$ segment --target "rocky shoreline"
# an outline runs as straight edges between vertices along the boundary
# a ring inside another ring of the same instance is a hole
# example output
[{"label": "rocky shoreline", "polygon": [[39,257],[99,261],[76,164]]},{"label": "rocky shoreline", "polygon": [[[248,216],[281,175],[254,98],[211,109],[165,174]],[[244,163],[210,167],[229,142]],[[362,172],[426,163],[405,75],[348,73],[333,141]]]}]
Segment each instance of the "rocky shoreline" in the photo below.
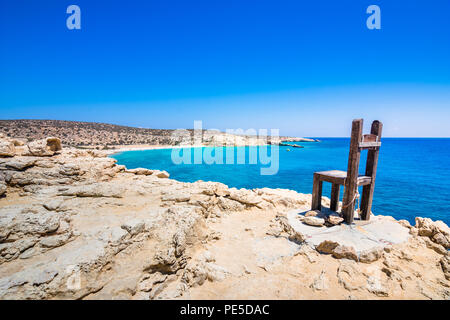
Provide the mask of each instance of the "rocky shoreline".
[{"label": "rocky shoreline", "polygon": [[[166,171],[143,169],[127,169],[108,156],[108,151],[84,150],[62,146],[58,138],[48,138],[26,143],[3,137],[0,141],[0,299],[285,299],[450,299],[450,229],[443,222],[417,217],[415,226],[389,217],[375,216],[380,220],[390,220],[409,235],[405,242],[393,244],[387,243],[374,250],[353,255],[352,249],[323,241],[315,245],[308,242],[307,236],[293,228],[288,213],[294,210],[308,212],[311,196],[290,190],[265,188],[252,190],[229,188],[222,183],[201,181],[186,183],[171,179]],[[297,218],[302,221],[315,214],[309,213]],[[342,223],[335,217],[336,224]]]}]

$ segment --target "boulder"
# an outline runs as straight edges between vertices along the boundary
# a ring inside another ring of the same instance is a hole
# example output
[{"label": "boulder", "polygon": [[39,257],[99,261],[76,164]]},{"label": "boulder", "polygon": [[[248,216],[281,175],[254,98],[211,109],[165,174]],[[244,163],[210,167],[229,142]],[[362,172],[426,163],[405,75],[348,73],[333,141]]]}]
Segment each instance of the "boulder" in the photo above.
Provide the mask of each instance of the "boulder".
[{"label": "boulder", "polygon": [[13,142],[8,140],[2,139],[0,141],[0,157],[13,157],[15,154],[15,147]]},{"label": "boulder", "polygon": [[427,218],[416,217],[415,222],[416,220],[415,230],[416,228],[419,236],[429,237],[432,241],[439,245],[444,247],[446,249],[450,249],[450,229],[445,223],[441,221],[437,221],[433,222],[431,219]]},{"label": "boulder", "polygon": [[332,225],[337,225],[343,222],[345,220],[342,217],[337,214],[330,214],[327,218],[327,222],[331,224]]},{"label": "boulder", "polygon": [[327,240],[326,240],[322,242],[316,247],[316,250],[321,253],[325,253],[329,254],[333,253],[334,250],[339,244],[335,242]]},{"label": "boulder", "polygon": [[132,173],[138,175],[152,175],[154,172],[154,170],[152,170],[144,168],[136,168],[134,169],[129,169],[124,171],[127,173]]},{"label": "boulder", "polygon": [[168,172],[164,171],[154,170],[154,173],[153,174],[157,176],[155,177],[162,178],[169,178],[170,176]]},{"label": "boulder", "polygon": [[229,198],[231,199],[247,205],[254,206],[258,205],[259,203],[263,201],[261,197],[258,196],[253,192],[249,190],[241,189],[238,190],[234,188],[231,188]]},{"label": "boulder", "polygon": [[306,212],[304,216],[307,217],[313,217],[317,216],[320,212],[319,210],[313,210]]},{"label": "boulder", "polygon": [[427,247],[428,248],[433,250],[437,253],[444,255],[447,254],[447,249],[446,249],[441,245],[437,243],[434,242],[428,238],[425,238],[425,243]]},{"label": "boulder", "polygon": [[416,225],[415,227],[418,229],[418,234],[421,236],[425,236],[429,237],[433,235],[434,231],[433,221],[431,219],[427,218],[415,217]]},{"label": "boulder", "polygon": [[221,196],[217,198],[217,203],[220,208],[224,210],[231,211],[241,211],[245,209],[245,205],[237,201],[233,200]]},{"label": "boulder", "polygon": [[378,248],[373,248],[369,250],[366,250],[361,252],[359,257],[359,261],[365,263],[370,263],[375,261],[381,258],[383,253],[383,248],[377,247]]},{"label": "boulder", "polygon": [[358,258],[355,250],[353,247],[341,245],[338,245],[333,251],[332,256],[338,259],[347,259],[351,260],[358,261]]},{"label": "boulder", "polygon": [[436,231],[445,235],[445,236],[449,236],[450,234],[450,228],[442,221],[438,220],[433,223]]},{"label": "boulder", "polygon": [[33,141],[27,144],[27,149],[24,154],[26,156],[53,156],[57,152],[62,150],[61,142],[59,138],[53,137],[49,137],[44,139]]},{"label": "boulder", "polygon": [[[442,246],[446,249],[450,249],[450,245],[448,237],[441,233],[437,233],[430,239],[437,244],[441,245]],[[0,193],[1,195],[1,190]]]},{"label": "boulder", "polygon": [[229,195],[230,193],[227,186],[223,184],[220,183],[216,185],[215,195],[219,197],[224,197]]},{"label": "boulder", "polygon": [[310,216],[305,217],[303,220],[303,223],[308,224],[306,225],[316,226],[320,227],[324,225],[325,221],[323,218],[321,218]]}]

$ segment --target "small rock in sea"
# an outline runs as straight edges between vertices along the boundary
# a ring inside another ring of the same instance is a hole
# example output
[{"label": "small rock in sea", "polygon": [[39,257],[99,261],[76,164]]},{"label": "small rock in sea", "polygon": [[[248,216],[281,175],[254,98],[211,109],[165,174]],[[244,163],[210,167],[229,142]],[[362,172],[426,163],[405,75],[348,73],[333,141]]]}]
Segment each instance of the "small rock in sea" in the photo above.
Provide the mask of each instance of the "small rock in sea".
[{"label": "small rock in sea", "polygon": [[326,221],[322,218],[318,218],[313,216],[305,216],[304,220],[303,218],[303,223],[313,226],[323,226],[325,222]]}]

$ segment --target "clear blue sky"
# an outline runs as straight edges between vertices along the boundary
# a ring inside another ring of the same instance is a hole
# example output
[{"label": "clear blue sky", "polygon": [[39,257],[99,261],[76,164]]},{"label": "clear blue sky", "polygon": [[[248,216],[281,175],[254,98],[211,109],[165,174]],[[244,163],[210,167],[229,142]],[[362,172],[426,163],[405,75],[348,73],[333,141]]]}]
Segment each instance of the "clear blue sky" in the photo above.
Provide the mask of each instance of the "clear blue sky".
[{"label": "clear blue sky", "polygon": [[[252,0],[109,1],[89,0],[1,0],[0,5],[0,119],[29,118],[92,121],[155,128],[192,128],[194,120],[203,120],[205,128],[279,128],[282,134],[309,136],[348,136],[351,119],[363,116],[368,122],[377,118],[385,123],[385,136],[450,136],[450,0],[391,0],[387,1],[325,0],[318,1]],[[366,7],[375,3],[381,7],[381,30],[368,30],[366,26]],[[81,9],[81,30],[67,30],[66,25],[66,7],[76,3]]]}]

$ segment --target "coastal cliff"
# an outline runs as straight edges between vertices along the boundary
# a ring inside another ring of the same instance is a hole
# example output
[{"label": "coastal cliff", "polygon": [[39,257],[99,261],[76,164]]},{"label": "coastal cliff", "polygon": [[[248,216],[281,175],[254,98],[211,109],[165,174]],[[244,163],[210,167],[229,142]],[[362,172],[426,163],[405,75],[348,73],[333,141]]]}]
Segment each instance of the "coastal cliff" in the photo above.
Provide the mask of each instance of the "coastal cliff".
[{"label": "coastal cliff", "polygon": [[[409,236],[404,241],[396,244],[388,243],[374,249],[355,254],[352,248],[324,241],[314,246],[307,242],[305,235],[291,228],[289,212],[296,210],[308,213],[297,218],[303,221],[314,214],[309,212],[311,195],[283,189],[234,189],[220,183],[199,181],[192,183],[176,182],[166,171],[143,169],[128,169],[107,156],[107,151],[83,150],[63,146],[57,137],[28,141],[3,137],[0,141],[0,299],[266,299],[450,299],[450,229],[443,222],[417,217],[415,227],[404,221],[397,221],[391,217],[373,216],[380,220],[394,223]],[[329,199],[323,197],[323,203],[329,206]]]}]

